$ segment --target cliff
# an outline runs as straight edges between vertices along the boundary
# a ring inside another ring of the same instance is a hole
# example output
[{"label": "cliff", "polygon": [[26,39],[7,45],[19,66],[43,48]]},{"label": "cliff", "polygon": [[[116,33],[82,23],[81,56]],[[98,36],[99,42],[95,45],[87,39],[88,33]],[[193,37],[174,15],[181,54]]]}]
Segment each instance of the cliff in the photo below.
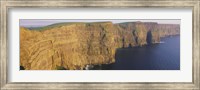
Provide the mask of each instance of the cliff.
[{"label": "cliff", "polygon": [[142,46],[147,44],[151,44],[158,43],[160,42],[160,38],[173,35],[177,35],[180,34],[180,25],[176,24],[160,24],[153,22],[125,22],[127,23],[123,23],[115,24],[116,29],[117,33],[116,32],[117,36],[116,41],[118,47],[127,47],[138,46]]},{"label": "cliff", "polygon": [[157,27],[160,32],[159,31],[160,37],[164,37],[174,35],[179,35],[180,33],[180,25],[176,24],[158,24],[158,27]]},{"label": "cliff", "polygon": [[118,32],[116,36],[118,36],[118,42],[116,43],[121,43],[121,44],[117,46],[120,47],[125,47],[140,46],[145,45],[147,44],[146,40],[147,36],[147,30],[145,26],[142,22],[128,22],[126,23],[120,23],[115,25],[116,27],[116,29]]},{"label": "cliff", "polygon": [[130,47],[137,46],[141,46],[145,45],[149,43],[156,43],[160,42],[160,37],[163,37],[171,35],[175,35],[179,34],[180,30],[179,29],[179,25],[169,24],[146,23],[140,22],[131,22],[115,24],[111,22],[99,22],[95,23],[66,23],[50,25],[45,27],[39,28],[32,28],[33,30],[27,29],[29,28],[20,27],[20,66],[22,66],[28,70],[52,70],[61,68],[66,69],[72,70],[77,69],[85,69],[86,65],[95,64],[107,64],[115,62],[115,50],[118,48]]},{"label": "cliff", "polygon": [[25,69],[29,69],[36,70],[38,69],[43,70],[56,69],[61,66],[67,69],[83,69],[86,65],[90,64],[113,63],[114,61],[115,47],[111,44],[113,44],[113,34],[112,36],[113,24],[109,22],[107,23],[103,23],[81,24],[75,24],[57,27],[48,30],[40,31],[29,30],[24,28],[20,28],[20,36],[21,34],[20,41],[20,65],[25,67]]}]

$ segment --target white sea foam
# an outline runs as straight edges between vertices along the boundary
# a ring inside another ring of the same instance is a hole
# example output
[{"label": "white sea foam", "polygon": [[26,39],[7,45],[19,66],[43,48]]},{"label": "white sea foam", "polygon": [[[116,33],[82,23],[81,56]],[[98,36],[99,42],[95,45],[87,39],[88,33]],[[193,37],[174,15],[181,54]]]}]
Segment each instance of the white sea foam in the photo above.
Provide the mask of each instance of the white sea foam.
[{"label": "white sea foam", "polygon": [[166,43],[164,41],[160,41],[159,43]]}]

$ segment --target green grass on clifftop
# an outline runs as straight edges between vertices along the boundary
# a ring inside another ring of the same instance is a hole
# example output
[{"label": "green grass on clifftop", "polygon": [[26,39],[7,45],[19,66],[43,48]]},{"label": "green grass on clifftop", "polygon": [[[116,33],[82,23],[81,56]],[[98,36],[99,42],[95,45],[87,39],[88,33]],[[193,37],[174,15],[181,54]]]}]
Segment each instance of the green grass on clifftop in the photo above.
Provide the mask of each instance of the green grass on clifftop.
[{"label": "green grass on clifftop", "polygon": [[48,30],[53,28],[58,27],[69,25],[76,24],[80,24],[84,22],[69,22],[71,23],[67,22],[62,22],[64,23],[57,23],[46,26],[40,27],[29,27],[30,30],[35,30],[39,31]]}]

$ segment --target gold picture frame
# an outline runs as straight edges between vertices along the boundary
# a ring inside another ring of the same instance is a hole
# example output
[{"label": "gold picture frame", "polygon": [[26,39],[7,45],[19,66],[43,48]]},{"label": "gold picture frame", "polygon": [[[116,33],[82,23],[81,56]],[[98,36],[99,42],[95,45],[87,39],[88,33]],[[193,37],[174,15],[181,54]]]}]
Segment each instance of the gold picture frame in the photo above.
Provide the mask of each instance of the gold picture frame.
[{"label": "gold picture frame", "polygon": [[[0,8],[1,6],[0,13],[1,11],[0,16],[1,17],[0,21],[0,47],[1,52],[0,57],[0,75],[1,79],[0,80],[1,84],[0,86],[1,90],[16,89],[22,90],[23,89],[27,90],[30,89],[85,89],[138,89],[148,89],[152,90],[157,89],[170,89],[168,90],[176,89],[180,89],[180,90],[184,89],[199,90],[200,88],[200,77],[199,79],[200,73],[199,75],[200,69],[200,59],[199,55],[200,49],[199,43],[200,39],[199,33],[200,29],[200,0],[112,0],[77,0],[23,0],[0,0]],[[135,82],[136,83],[130,82],[118,82],[114,83],[104,82],[103,83],[99,82],[69,83],[64,83],[37,82],[33,83],[17,82],[8,82],[8,57],[9,59],[8,51],[9,47],[8,38],[8,10],[11,8],[20,8],[69,8],[76,7],[85,8],[89,7],[100,8],[112,8],[116,7],[121,8],[135,8],[139,7],[152,8],[152,7],[157,8],[185,8],[189,7],[193,10],[192,12],[193,16],[192,20],[193,28],[192,35],[193,33],[192,40],[193,38],[192,45],[193,59],[192,63],[193,63],[192,83],[176,82],[162,82],[164,83],[158,82],[143,82],[139,83]]]}]

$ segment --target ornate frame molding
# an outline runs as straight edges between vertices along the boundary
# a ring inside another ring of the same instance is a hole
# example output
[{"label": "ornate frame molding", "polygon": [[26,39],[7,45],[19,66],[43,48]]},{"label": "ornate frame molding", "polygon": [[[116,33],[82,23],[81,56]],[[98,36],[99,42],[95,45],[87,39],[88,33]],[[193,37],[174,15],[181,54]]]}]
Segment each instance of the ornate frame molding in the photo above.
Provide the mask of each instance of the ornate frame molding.
[{"label": "ornate frame molding", "polygon": [[[39,89],[170,89],[168,90],[175,89],[200,89],[200,78],[199,80],[200,73],[199,75],[200,69],[200,59],[199,55],[200,49],[199,43],[200,39],[199,33],[200,27],[200,0],[111,0],[84,0],[30,0],[32,1],[26,0],[0,0],[0,8],[1,6],[0,13],[0,26],[0,47],[1,52],[0,55],[0,84],[1,82],[0,88],[4,90],[5,89]],[[121,83],[87,83],[88,82],[82,83],[50,83],[48,82],[44,83],[40,82],[36,83],[22,83],[24,82],[18,83],[8,82],[8,56],[9,58],[8,51],[9,46],[8,39],[8,21],[7,23],[8,15],[8,10],[11,8],[61,8],[78,7],[85,8],[89,7],[98,8],[112,8],[116,7],[125,8],[135,8],[139,7],[152,8],[152,7],[157,8],[161,7],[164,8],[187,8],[189,7],[193,9],[193,48],[192,46],[193,52],[193,82],[191,83],[175,83],[177,82],[171,83],[158,83],[160,82],[148,83],[143,82],[141,83],[127,83],[129,82]]]}]

